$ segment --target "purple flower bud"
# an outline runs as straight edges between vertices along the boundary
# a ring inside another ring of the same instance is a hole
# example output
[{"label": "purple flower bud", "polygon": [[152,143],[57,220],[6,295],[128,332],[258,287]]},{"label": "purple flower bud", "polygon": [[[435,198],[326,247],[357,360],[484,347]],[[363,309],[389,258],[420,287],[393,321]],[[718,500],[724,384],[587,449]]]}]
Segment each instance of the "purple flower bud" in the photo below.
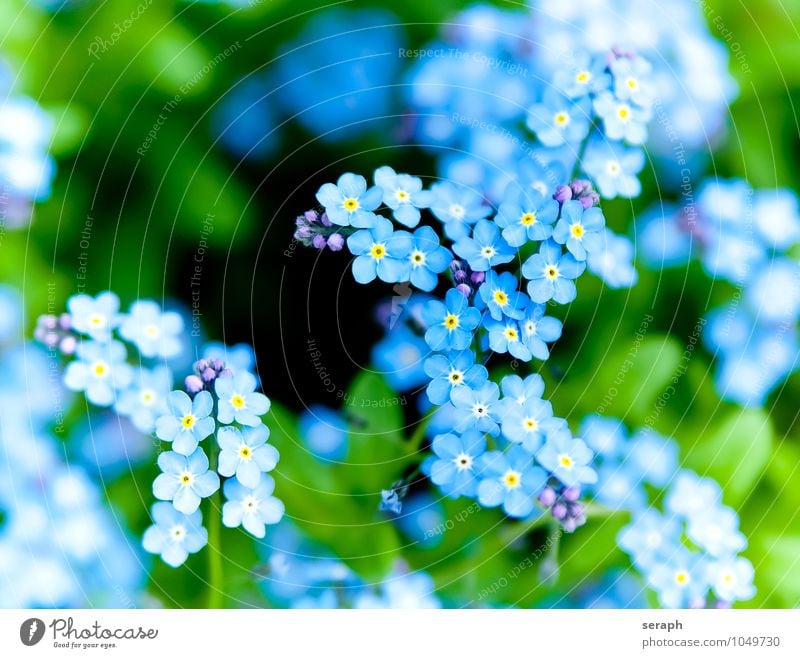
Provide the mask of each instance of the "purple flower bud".
[{"label": "purple flower bud", "polygon": [[58,319],[58,324],[59,328],[65,331],[71,330],[72,326],[71,316],[67,313],[62,313]]},{"label": "purple flower bud", "polygon": [[199,392],[204,389],[204,384],[202,380],[196,375],[190,375],[186,377],[184,382],[187,392],[191,394],[195,394]]},{"label": "purple flower bud", "polygon": [[73,335],[68,335],[63,337],[59,345],[60,351],[65,355],[69,355],[73,354],[77,346],[77,340]]},{"label": "purple flower bud", "polygon": [[463,267],[461,261],[457,259],[455,259],[451,261],[450,266],[451,271],[454,273],[458,271],[463,269]]},{"label": "purple flower bud", "polygon": [[568,517],[562,521],[562,526],[565,532],[572,533],[577,528],[577,524],[575,518]]},{"label": "purple flower bud", "polygon": [[472,289],[466,283],[462,283],[458,285],[457,284],[456,288],[464,297],[469,298],[472,292]]},{"label": "purple flower bud", "polygon": [[196,371],[194,372],[200,373],[204,370],[209,367],[208,361],[204,359],[199,359],[201,360],[196,361],[192,368]]},{"label": "purple flower bud", "polygon": [[324,211],[320,217],[320,221],[324,226],[329,227],[333,226],[332,222],[330,220],[327,215]]},{"label": "purple flower bud", "polygon": [[472,272],[470,278],[473,284],[477,286],[483,283],[485,279],[485,272]]},{"label": "purple flower bud", "polygon": [[207,368],[202,371],[200,375],[203,381],[207,383],[211,382],[216,378],[217,374],[212,368]]},{"label": "purple flower bud", "polygon": [[230,377],[233,375],[233,371],[230,369],[226,367],[227,368],[224,368],[219,372],[218,377]]},{"label": "purple flower bud", "polygon": [[213,358],[209,363],[209,367],[213,368],[217,372],[221,371],[225,366],[225,362],[221,359],[217,358]]},{"label": "purple flower bud", "polygon": [[566,518],[567,514],[567,506],[560,502],[553,505],[551,512],[553,517],[558,520],[562,520]]},{"label": "purple flower bud", "polygon": [[334,233],[328,237],[328,246],[331,251],[337,252],[343,249],[345,241],[344,237],[338,233]]},{"label": "purple flower bud", "polygon": [[304,218],[310,223],[315,223],[318,221],[319,217],[318,213],[314,210],[308,210],[304,212]]},{"label": "purple flower bud", "polygon": [[55,330],[58,325],[58,321],[56,317],[52,315],[43,315],[38,318],[37,324],[45,329],[50,330]]},{"label": "purple flower bud", "polygon": [[42,337],[38,339],[48,348],[52,348],[59,344],[59,338],[58,334],[52,332],[48,332],[44,331]]},{"label": "purple flower bud", "polygon": [[312,237],[312,232],[310,227],[306,226],[302,226],[296,230],[294,235],[296,239],[301,240],[308,239]]},{"label": "purple flower bud", "polygon": [[695,599],[691,601],[690,600],[688,608],[692,609],[704,609],[706,605],[705,599]]},{"label": "purple flower bud", "polygon": [[573,193],[571,187],[567,185],[558,185],[553,196],[554,199],[560,203],[563,203],[572,199]]},{"label": "purple flower bud", "polygon": [[588,180],[582,179],[575,179],[570,183],[570,187],[573,193],[573,196],[578,197],[592,190],[591,184]]},{"label": "purple flower bud", "polygon": [[580,487],[568,487],[563,490],[562,495],[564,499],[570,502],[574,502],[578,500],[580,496],[581,492]]},{"label": "purple flower bud", "polygon": [[545,487],[539,495],[538,498],[539,502],[546,507],[550,507],[556,502],[557,498],[555,491],[552,487]]},{"label": "purple flower bud", "polygon": [[715,604],[715,608],[720,609],[729,609],[732,607],[730,602],[722,601],[717,601]]},{"label": "purple flower bud", "polygon": [[590,193],[580,197],[579,200],[582,205],[584,209],[589,209],[594,205],[599,202],[599,196],[594,192]]},{"label": "purple flower bud", "polygon": [[464,283],[468,280],[468,275],[466,271],[462,269],[459,269],[453,272],[454,280],[458,283]]},{"label": "purple flower bud", "polygon": [[312,242],[312,246],[317,249],[323,250],[327,244],[324,236],[318,234],[313,237]]}]

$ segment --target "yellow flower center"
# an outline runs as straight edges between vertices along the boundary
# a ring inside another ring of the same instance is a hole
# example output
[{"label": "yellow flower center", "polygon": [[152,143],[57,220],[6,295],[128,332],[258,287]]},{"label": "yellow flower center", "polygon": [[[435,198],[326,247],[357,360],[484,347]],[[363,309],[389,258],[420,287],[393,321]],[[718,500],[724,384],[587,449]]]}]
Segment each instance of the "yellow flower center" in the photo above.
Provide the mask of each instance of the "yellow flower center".
[{"label": "yellow flower center", "polygon": [[563,468],[571,469],[574,465],[573,459],[567,454],[561,454],[558,458],[559,465]]},{"label": "yellow flower center", "polygon": [[453,314],[448,314],[444,319],[443,325],[450,330],[458,329],[459,323],[459,317]]},{"label": "yellow flower center", "polygon": [[518,340],[518,333],[516,329],[512,327],[506,327],[504,331],[504,335],[509,342],[514,342]]},{"label": "yellow flower center", "polygon": [[395,199],[401,203],[405,203],[409,201],[410,196],[408,192],[401,189],[395,191]]},{"label": "yellow flower center", "polygon": [[498,305],[503,306],[508,303],[508,297],[506,293],[501,290],[496,290],[493,296],[494,300]]},{"label": "yellow flower center", "polygon": [[629,77],[626,81],[627,87],[632,90],[636,89],[638,86],[638,82],[635,78],[631,77]]},{"label": "yellow flower center", "polygon": [[569,114],[564,111],[559,111],[554,117],[554,121],[556,125],[561,128],[565,127],[569,124],[570,120]]},{"label": "yellow flower center", "polygon": [[100,378],[105,377],[108,373],[108,368],[107,364],[101,361],[98,361],[93,364],[92,369],[94,376]]},{"label": "yellow flower center", "polygon": [[230,403],[234,408],[239,409],[246,407],[246,401],[243,395],[238,394],[234,394],[230,399]]},{"label": "yellow flower center", "polygon": [[621,171],[621,167],[618,161],[612,160],[607,163],[606,168],[607,173],[613,176],[617,176]]},{"label": "yellow flower center", "polygon": [[465,214],[465,210],[463,206],[459,204],[452,204],[449,208],[449,214],[456,219],[462,219]]},{"label": "yellow flower center", "polygon": [[559,275],[559,271],[557,267],[553,265],[545,267],[545,276],[551,280],[555,280]]},{"label": "yellow flower center", "polygon": [[630,117],[630,108],[626,105],[620,105],[617,111],[618,118],[623,121],[627,121]]},{"label": "yellow flower center", "polygon": [[680,585],[684,585],[688,584],[690,580],[690,576],[688,572],[684,570],[680,570],[675,573],[675,582]]},{"label": "yellow flower center", "polygon": [[457,385],[463,383],[463,372],[456,370],[452,370],[449,375],[449,380],[451,384]]},{"label": "yellow flower center", "polygon": [[590,72],[586,71],[580,71],[576,76],[575,81],[581,84],[584,84],[590,81],[591,77]]},{"label": "yellow flower center", "polygon": [[379,260],[383,258],[386,254],[386,250],[385,245],[376,243],[372,245],[370,252],[371,257],[375,259],[375,260]]},{"label": "yellow flower center", "polygon": [[521,215],[520,219],[520,223],[525,226],[530,226],[536,222],[536,213],[528,212]]},{"label": "yellow flower center", "polygon": [[151,339],[157,338],[160,334],[160,330],[158,326],[154,324],[149,324],[144,328],[144,332],[145,336]]},{"label": "yellow flower center", "polygon": [[252,452],[250,448],[246,445],[242,445],[239,450],[239,456],[243,459],[248,459],[252,456]]},{"label": "yellow flower center", "polygon": [[142,391],[140,396],[142,403],[147,405],[152,404],[155,400],[155,396],[154,392],[148,389]]},{"label": "yellow flower center", "polygon": [[353,212],[359,208],[359,203],[357,199],[352,197],[350,198],[346,198],[343,202],[343,208],[349,212]]},{"label": "yellow flower center", "polygon": [[514,489],[519,487],[521,483],[521,474],[513,469],[509,469],[501,478],[504,485],[509,489]]},{"label": "yellow flower center", "polygon": [[584,227],[580,224],[575,224],[571,226],[570,231],[572,236],[579,239],[583,237],[585,231]]},{"label": "yellow flower center", "polygon": [[99,328],[105,326],[106,322],[106,318],[103,314],[97,313],[92,313],[89,318],[89,323],[92,327]]},{"label": "yellow flower center", "polygon": [[189,471],[185,471],[180,475],[179,479],[182,485],[187,486],[193,481],[193,476]]},{"label": "yellow flower center", "polygon": [[525,418],[523,421],[524,428],[528,431],[535,431],[538,427],[538,421],[533,418]]},{"label": "yellow flower center", "polygon": [[410,258],[414,266],[419,266],[425,264],[425,255],[420,251],[416,250],[412,253]]},{"label": "yellow flower center", "polygon": [[182,428],[185,430],[191,429],[195,425],[197,418],[192,414],[187,414],[182,417],[181,422]]}]

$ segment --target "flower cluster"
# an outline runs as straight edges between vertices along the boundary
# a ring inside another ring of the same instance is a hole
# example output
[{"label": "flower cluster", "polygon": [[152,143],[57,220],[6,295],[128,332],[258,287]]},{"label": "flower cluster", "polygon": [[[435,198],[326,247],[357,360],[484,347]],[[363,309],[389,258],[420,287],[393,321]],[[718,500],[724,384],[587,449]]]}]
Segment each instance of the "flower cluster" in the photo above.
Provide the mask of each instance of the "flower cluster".
[{"label": "flower cluster", "polygon": [[[159,554],[170,566],[178,566],[207,544],[207,530],[202,526],[201,501],[215,494],[221,487],[221,478],[227,478],[222,486],[226,501],[222,507],[222,523],[229,528],[242,527],[255,537],[264,538],[266,525],[278,523],[284,512],[283,502],[273,496],[274,480],[267,473],[276,467],[279,457],[278,451],[268,443],[269,431],[260,418],[269,410],[269,399],[257,391],[258,385],[255,375],[247,370],[229,366],[218,357],[206,357],[194,363],[194,374],[187,376],[185,383],[187,391],[175,390],[169,394],[168,411],[156,420],[155,430],[158,438],[172,445],[170,451],[159,454],[158,463],[161,472],[153,483],[153,495],[162,502],[154,504],[152,512],[154,523],[144,534],[143,544],[146,551]],[[210,437],[214,437],[206,444],[208,453],[199,445]]]},{"label": "flower cluster", "polygon": [[699,259],[708,275],[716,280],[726,281],[736,288],[727,304],[708,313],[704,336],[705,342],[717,359],[716,386],[721,396],[744,405],[760,405],[781,382],[799,367],[797,322],[800,318],[800,266],[791,251],[800,241],[800,215],[796,193],[786,189],[754,190],[744,181],[712,179],[703,183],[691,203],[681,208],[671,206],[655,208],[640,219],[641,248],[645,263],[654,268],[673,267],[686,264],[693,255]]},{"label": "flower cluster", "polygon": [[59,357],[57,347],[43,347],[22,340],[23,311],[22,297],[17,290],[0,284],[0,366],[4,374],[0,386],[0,472],[0,583],[0,608],[117,606],[139,604],[144,574],[140,560],[116,510],[109,510],[104,504],[103,490],[91,478],[87,469],[63,441],[63,426],[53,427],[54,408],[66,409],[70,402],[69,394],[53,387],[51,359]]},{"label": "flower cluster", "polygon": [[[620,420],[590,416],[583,422],[582,434],[596,452],[599,478],[593,492],[596,500],[608,507],[627,510],[632,513],[632,521],[621,530],[618,539],[619,546],[630,555],[635,567],[642,572],[648,585],[657,593],[661,604],[667,607],[723,607],[752,598],[756,592],[753,583],[754,570],[750,562],[738,554],[747,546],[736,512],[723,504],[720,486],[709,478],[702,478],[690,470],[678,470],[678,447],[674,441],[650,431],[641,431],[629,438]],[[651,492],[664,492],[663,513],[651,505]]]},{"label": "flower cluster", "polygon": [[[482,4],[467,9],[454,18],[440,41],[429,44],[427,51],[443,55],[423,59],[410,72],[407,98],[413,110],[414,140],[437,153],[440,177],[480,189],[489,198],[499,203],[509,180],[519,180],[521,185],[560,178],[581,159],[581,167],[604,197],[638,195],[637,175],[645,164],[641,148],[647,116],[653,112],[656,88],[658,124],[649,145],[653,165],[676,182],[681,179],[672,148],[703,146],[723,128],[727,105],[737,88],[728,71],[726,47],[711,37],[702,10],[690,0],[680,0],[670,6],[669,21],[656,0],[614,0],[610,2],[539,0],[525,10],[502,9]],[[590,129],[595,135],[582,158],[573,146]],[[521,127],[525,119],[540,141],[534,145]]]}]

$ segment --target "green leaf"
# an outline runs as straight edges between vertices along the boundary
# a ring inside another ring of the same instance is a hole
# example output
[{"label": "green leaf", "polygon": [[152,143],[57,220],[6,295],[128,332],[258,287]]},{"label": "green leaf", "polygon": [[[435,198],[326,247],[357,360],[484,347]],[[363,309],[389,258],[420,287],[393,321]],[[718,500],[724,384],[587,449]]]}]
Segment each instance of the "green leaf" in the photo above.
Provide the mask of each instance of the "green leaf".
[{"label": "green leaf", "polygon": [[735,409],[715,422],[700,436],[692,437],[692,444],[686,454],[686,464],[701,474],[709,476],[717,480],[724,490],[726,502],[737,505],[747,497],[763,474],[774,452],[774,439],[771,421],[767,413],[760,409]]},{"label": "green leaf", "polygon": [[759,591],[759,595],[768,595],[774,598],[773,603],[783,608],[794,608],[800,606],[800,536],[770,536],[763,537],[760,543],[758,554],[763,557],[755,563],[756,569],[756,585]]}]

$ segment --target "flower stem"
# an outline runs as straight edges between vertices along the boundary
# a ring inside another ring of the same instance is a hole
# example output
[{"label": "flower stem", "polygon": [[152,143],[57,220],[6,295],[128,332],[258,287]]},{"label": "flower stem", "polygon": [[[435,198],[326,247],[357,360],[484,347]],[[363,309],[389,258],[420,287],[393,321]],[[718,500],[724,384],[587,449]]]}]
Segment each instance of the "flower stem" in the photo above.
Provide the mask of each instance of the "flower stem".
[{"label": "flower stem", "polygon": [[[208,545],[206,549],[208,564],[208,591],[207,608],[212,609],[222,608],[224,604],[224,587],[223,564],[221,546],[221,496],[219,490],[209,498],[207,518],[208,532]],[[210,468],[215,471],[217,467],[217,446],[212,444],[210,451]]]},{"label": "flower stem", "polygon": [[424,441],[429,423],[430,423],[434,413],[432,410],[428,415],[421,419],[412,435],[407,443],[408,450],[413,453],[418,451]]}]

